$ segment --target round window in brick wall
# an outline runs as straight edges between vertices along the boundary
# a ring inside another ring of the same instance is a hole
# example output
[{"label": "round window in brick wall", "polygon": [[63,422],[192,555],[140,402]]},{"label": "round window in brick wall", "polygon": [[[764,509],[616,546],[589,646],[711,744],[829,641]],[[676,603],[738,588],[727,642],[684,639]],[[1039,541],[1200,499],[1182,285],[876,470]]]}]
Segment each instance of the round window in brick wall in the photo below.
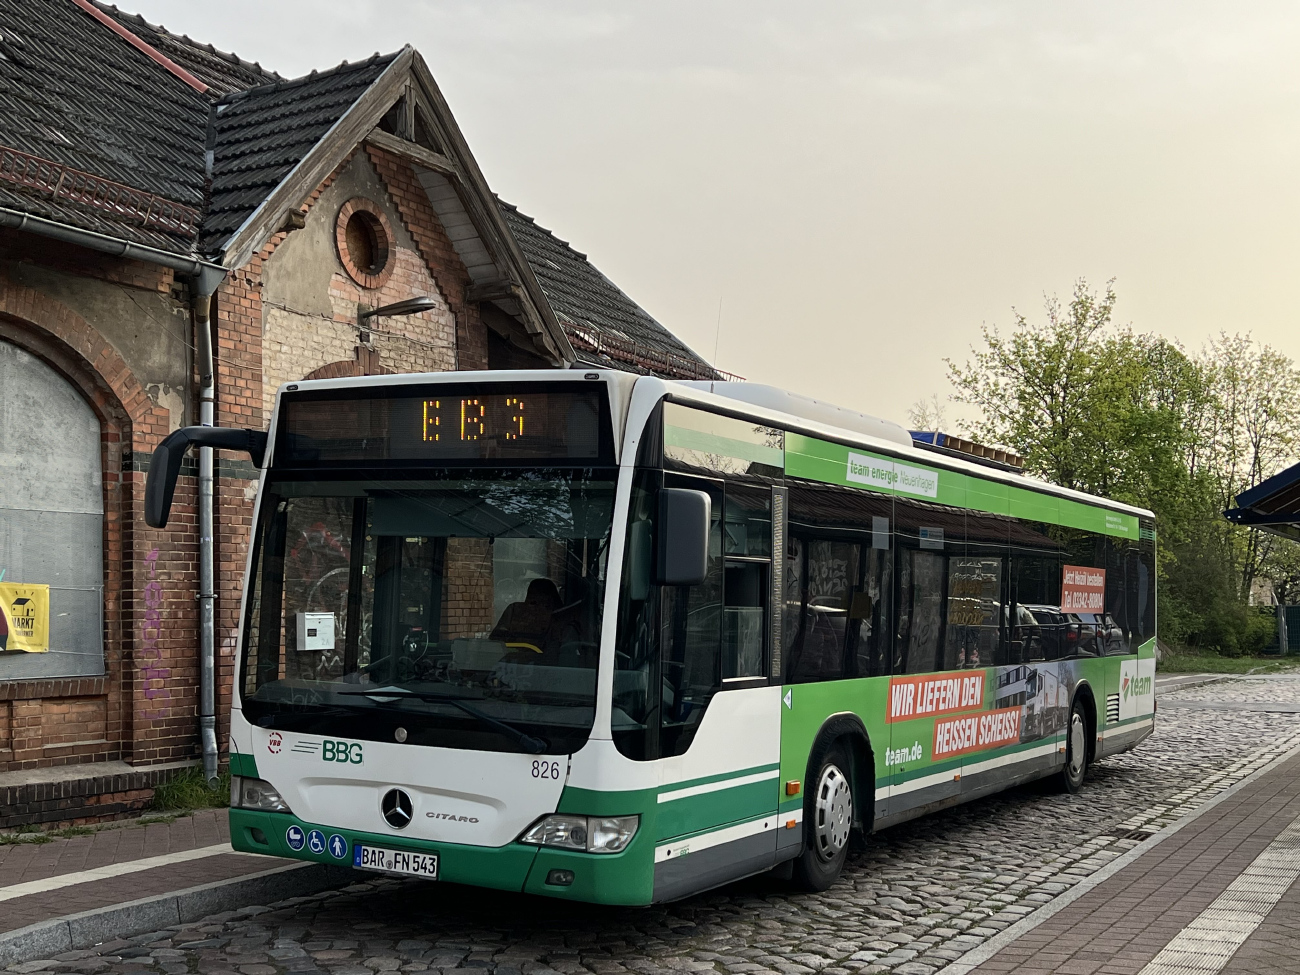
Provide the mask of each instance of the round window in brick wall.
[{"label": "round window in brick wall", "polygon": [[394,267],[393,242],[392,229],[387,217],[377,204],[365,198],[357,197],[350,200],[340,209],[336,224],[336,244],[340,260],[350,277],[364,288],[375,289],[382,287],[391,275]]}]

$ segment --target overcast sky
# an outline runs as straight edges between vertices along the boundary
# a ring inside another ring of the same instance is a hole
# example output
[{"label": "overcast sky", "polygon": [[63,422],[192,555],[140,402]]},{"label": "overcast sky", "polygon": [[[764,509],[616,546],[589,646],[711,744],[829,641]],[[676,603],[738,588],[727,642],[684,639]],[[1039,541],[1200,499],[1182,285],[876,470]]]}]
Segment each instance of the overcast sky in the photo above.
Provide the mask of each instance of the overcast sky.
[{"label": "overcast sky", "polygon": [[1293,296],[1300,238],[1300,5],[1275,2],[843,3],[703,2],[494,2],[490,0],[222,0],[117,0],[124,8],[291,76],[411,43],[428,61],[493,189],[571,243],[660,321],[711,360],[722,299],[717,364],[745,376],[899,420],[920,396],[949,393],[942,357],[964,357],[983,323],[1008,325],[1013,307],[1038,315],[1045,291],[1067,296],[1076,278],[1117,279],[1119,319],[1197,347],[1218,330],[1248,331],[1300,360],[1300,330]]}]

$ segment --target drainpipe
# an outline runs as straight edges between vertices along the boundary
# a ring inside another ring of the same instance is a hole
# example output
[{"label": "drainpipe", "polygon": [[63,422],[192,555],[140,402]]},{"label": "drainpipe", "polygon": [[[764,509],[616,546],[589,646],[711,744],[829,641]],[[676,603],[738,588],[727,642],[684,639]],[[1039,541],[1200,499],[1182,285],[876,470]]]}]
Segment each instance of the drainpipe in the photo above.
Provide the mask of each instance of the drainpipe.
[{"label": "drainpipe", "polygon": [[[218,773],[218,746],[216,733],[215,672],[214,499],[214,478],[213,447],[200,447],[199,452],[199,565],[200,679],[198,717],[204,776],[210,785],[216,784]],[[211,326],[211,297],[225,273],[205,273],[206,269],[194,277],[193,309],[195,325],[197,362],[199,374],[199,424],[213,427],[215,402],[214,361]]]},{"label": "drainpipe", "polygon": [[[11,228],[113,255],[168,267],[190,279],[200,382],[200,425],[212,426],[214,418],[214,362],[210,321],[211,297],[226,274],[226,269],[220,265],[125,241],[0,206],[0,228]],[[216,783],[218,764],[215,703],[215,651],[213,509],[213,453],[211,447],[201,447],[199,460],[200,584],[198,597],[200,606],[200,681],[199,722],[204,771],[209,783]]]}]

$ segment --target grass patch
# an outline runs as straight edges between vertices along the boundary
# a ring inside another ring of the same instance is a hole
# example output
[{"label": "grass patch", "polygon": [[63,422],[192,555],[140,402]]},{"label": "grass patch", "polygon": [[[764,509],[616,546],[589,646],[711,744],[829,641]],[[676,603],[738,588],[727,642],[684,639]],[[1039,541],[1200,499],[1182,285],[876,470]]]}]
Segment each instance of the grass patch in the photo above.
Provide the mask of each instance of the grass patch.
[{"label": "grass patch", "polygon": [[0,834],[0,845],[31,844],[45,844],[53,841],[53,837],[43,832],[36,832],[24,831],[20,828],[18,832]]},{"label": "grass patch", "polygon": [[98,831],[92,827],[80,826],[71,826],[62,829],[51,831],[51,835],[63,838],[70,838],[78,836],[90,835]]},{"label": "grass patch", "polygon": [[1300,667],[1300,657],[1228,657],[1217,654],[1180,653],[1176,654],[1167,653],[1157,664],[1157,671],[1164,674],[1183,673],[1246,674],[1263,674],[1293,671]]},{"label": "grass patch", "polygon": [[213,788],[207,784],[201,767],[194,766],[156,787],[152,803],[152,809],[172,811],[227,807],[229,803],[230,775],[228,771],[222,773]]}]

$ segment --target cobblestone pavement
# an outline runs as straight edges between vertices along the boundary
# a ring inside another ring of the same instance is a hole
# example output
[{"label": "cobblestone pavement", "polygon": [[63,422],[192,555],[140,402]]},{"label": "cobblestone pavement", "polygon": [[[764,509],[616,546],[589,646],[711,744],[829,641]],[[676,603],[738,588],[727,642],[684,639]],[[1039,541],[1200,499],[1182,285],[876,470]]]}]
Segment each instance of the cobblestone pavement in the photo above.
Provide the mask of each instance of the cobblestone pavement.
[{"label": "cobblestone pavement", "polygon": [[[23,974],[47,970],[95,975],[283,975],[355,975],[474,968],[500,975],[599,975],[707,972],[794,975],[893,972],[902,975],[930,974],[1101,868],[1154,831],[1176,820],[1300,741],[1300,724],[1293,715],[1247,709],[1253,700],[1300,703],[1300,680],[1280,678],[1228,681],[1161,695],[1156,734],[1135,751],[1096,764],[1082,795],[1070,797],[1035,784],[883,831],[851,859],[843,880],[821,896],[790,893],[774,880],[754,879],[668,906],[645,909],[610,909],[383,877],[336,892],[287,902],[271,910],[255,906],[198,923],[11,967]],[[1233,704],[1231,711],[1205,708],[1216,700]]]}]

